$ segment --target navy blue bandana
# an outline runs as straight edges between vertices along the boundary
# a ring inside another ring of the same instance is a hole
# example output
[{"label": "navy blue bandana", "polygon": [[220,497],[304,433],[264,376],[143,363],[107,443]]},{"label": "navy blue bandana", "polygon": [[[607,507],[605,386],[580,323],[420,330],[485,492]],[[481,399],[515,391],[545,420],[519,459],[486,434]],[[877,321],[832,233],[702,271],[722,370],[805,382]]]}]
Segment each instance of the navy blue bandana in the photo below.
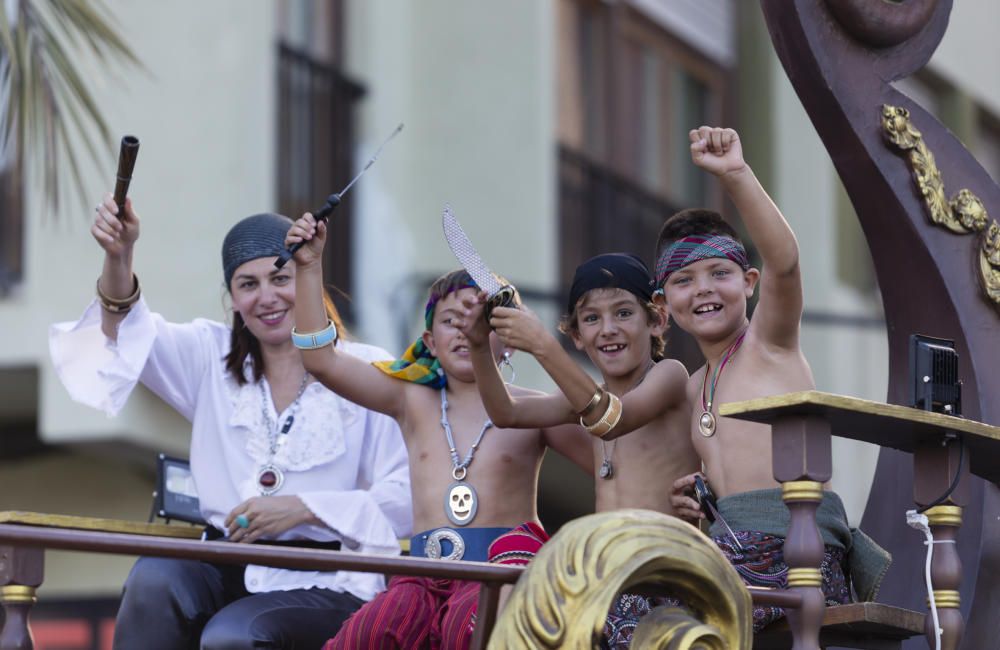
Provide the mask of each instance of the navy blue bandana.
[{"label": "navy blue bandana", "polygon": [[226,287],[228,289],[235,270],[244,263],[260,258],[278,256],[285,248],[284,239],[293,222],[288,217],[271,213],[263,213],[244,218],[232,227],[225,238],[222,247],[222,260]]},{"label": "navy blue bandana", "polygon": [[572,314],[577,304],[587,292],[595,289],[612,288],[623,289],[635,295],[642,304],[652,301],[652,278],[646,265],[638,256],[626,253],[610,253],[596,256],[577,267],[570,290],[568,303],[567,314]]}]

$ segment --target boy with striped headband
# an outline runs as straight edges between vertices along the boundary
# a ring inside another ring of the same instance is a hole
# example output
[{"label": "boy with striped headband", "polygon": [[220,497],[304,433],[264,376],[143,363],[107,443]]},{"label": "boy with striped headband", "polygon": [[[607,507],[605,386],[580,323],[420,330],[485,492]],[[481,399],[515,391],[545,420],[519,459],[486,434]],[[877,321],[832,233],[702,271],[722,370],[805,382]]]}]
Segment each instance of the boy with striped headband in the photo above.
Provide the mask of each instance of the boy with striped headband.
[{"label": "boy with striped headband", "polygon": [[[339,353],[334,346],[322,344],[331,327],[322,309],[322,252],[327,228],[307,213],[290,230],[286,243],[307,242],[296,254],[296,330],[292,339],[302,348],[304,365],[316,379],[345,398],[393,417],[399,423],[409,458],[415,530],[424,531],[411,538],[411,556],[524,564],[548,537],[539,525],[536,508],[538,474],[546,446],[551,446],[590,472],[592,468],[585,433],[578,427],[505,430],[492,424],[480,399],[472,367],[468,339],[454,326],[464,297],[479,291],[465,270],[445,274],[432,285],[425,313],[425,331],[400,361],[371,365]],[[354,614],[325,648],[466,648],[470,644],[480,584],[418,577],[395,576],[384,591]],[[500,357],[501,345],[492,348],[494,364]]]},{"label": "boy with striped headband", "polygon": [[[710,534],[748,585],[786,587],[787,570],[782,553],[789,517],[772,471],[770,426],[717,416],[719,404],[815,388],[812,372],[798,344],[803,302],[798,246],[793,232],[743,158],[739,136],[731,129],[702,127],[690,132],[692,162],[716,176],[739,212],[763,261],[763,272],[752,267],[735,231],[715,212],[697,209],[683,211],[666,220],[657,242],[656,283],[677,325],[695,337],[707,363],[692,375],[686,388],[691,407],[691,437],[703,463],[704,475],[717,496],[719,514],[736,534],[733,540],[717,517]],[[842,503],[835,493],[827,491],[816,514],[826,549],[821,569],[827,604],[849,603],[851,594],[845,576],[850,558],[855,591],[866,600],[877,587],[873,577],[854,572],[854,560],[863,559],[863,540],[853,540]],[[696,479],[694,474],[676,480],[671,499],[679,516],[694,521],[705,517],[691,493]],[[784,614],[780,608],[754,607],[754,630],[758,630]],[[759,284],[761,293],[752,318],[747,316],[747,304]]]}]

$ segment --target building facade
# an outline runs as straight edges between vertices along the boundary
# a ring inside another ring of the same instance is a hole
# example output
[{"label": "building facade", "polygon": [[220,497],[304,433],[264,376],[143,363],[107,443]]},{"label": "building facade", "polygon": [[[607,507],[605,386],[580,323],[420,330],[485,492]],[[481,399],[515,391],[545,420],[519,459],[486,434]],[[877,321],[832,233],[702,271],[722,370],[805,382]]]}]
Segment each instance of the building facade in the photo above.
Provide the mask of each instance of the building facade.
[{"label": "building facade", "polygon": [[[487,262],[521,289],[529,305],[554,327],[573,267],[593,254],[629,249],[650,261],[658,225],[676,208],[709,206],[737,219],[716,186],[689,163],[687,130],[705,123],[731,125],[739,130],[749,160],[799,238],[805,287],[803,345],[821,390],[884,401],[887,376],[885,329],[867,247],[833,167],[775,56],[756,3],[727,0],[513,0],[501,3],[442,0],[318,0],[139,3],[111,0],[112,14],[144,67],[115,66],[80,55],[101,108],[116,134],[135,133],[142,143],[130,192],[143,223],[135,264],[149,306],[173,320],[227,317],[219,253],[224,232],[242,216],[275,209],[296,216],[343,186],[399,121],[406,126],[334,214],[328,275],[351,299],[339,301],[357,338],[400,354],[419,329],[425,292],[432,278],[458,265],[441,237],[440,210],[448,202]],[[114,420],[70,401],[48,361],[47,330],[52,322],[76,319],[91,298],[102,255],[88,233],[92,203],[113,185],[114,159],[108,154],[105,167],[85,170],[88,204],[69,194],[51,214],[28,173],[5,176],[0,252],[0,476],[6,486],[0,508],[145,520],[149,512],[153,461],[158,451],[186,457],[189,425],[142,389]],[[955,131],[997,180],[1000,176],[1000,45],[990,32],[1000,21],[997,3],[955,3],[948,32],[927,70],[899,85]],[[132,558],[49,552],[41,603],[114,602]],[[541,482],[542,516],[552,527],[593,507],[593,482],[563,460],[549,458]],[[843,495],[853,522],[860,521],[878,450],[862,443],[835,441],[833,487]],[[515,357],[519,382],[545,389],[552,387],[533,361]],[[670,348],[694,370],[699,362],[696,349],[677,332]]]}]

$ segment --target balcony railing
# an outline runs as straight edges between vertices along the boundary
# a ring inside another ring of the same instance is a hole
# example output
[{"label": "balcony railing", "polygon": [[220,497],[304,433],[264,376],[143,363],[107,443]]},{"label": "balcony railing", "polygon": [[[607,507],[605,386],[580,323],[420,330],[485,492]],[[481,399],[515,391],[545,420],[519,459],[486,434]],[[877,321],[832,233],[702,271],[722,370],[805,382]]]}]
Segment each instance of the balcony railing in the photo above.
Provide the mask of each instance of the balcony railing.
[{"label": "balcony railing", "polygon": [[[567,296],[576,266],[586,260],[601,253],[626,252],[637,254],[653,269],[654,246],[664,220],[681,208],[647,191],[631,180],[590,159],[585,155],[561,145],[558,150],[559,216],[559,266],[560,296]],[[672,328],[667,339],[667,356],[681,360],[691,371],[702,363],[703,359],[693,339],[677,328]]]}]

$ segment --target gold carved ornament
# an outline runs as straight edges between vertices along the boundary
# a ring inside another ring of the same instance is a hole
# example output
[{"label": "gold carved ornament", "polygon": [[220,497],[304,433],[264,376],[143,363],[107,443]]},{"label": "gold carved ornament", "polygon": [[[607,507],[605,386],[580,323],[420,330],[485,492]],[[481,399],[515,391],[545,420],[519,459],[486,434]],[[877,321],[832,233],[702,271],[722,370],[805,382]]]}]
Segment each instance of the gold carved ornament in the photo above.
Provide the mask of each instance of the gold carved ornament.
[{"label": "gold carved ornament", "polygon": [[752,605],[750,595],[736,572],[711,541],[695,528],[676,518],[650,511],[633,509],[590,515],[568,523],[544,546],[517,583],[498,620],[488,645],[489,649],[558,648],[588,650],[600,641],[607,614],[618,594],[642,584],[644,592],[675,596],[692,611],[673,607],[658,607],[642,618],[633,635],[633,647],[679,650],[750,650],[752,643]]},{"label": "gold carved ornament", "polygon": [[994,219],[991,223],[986,209],[981,200],[966,188],[961,189],[950,200],[946,198],[943,181],[932,154],[924,141],[920,132],[912,124],[908,109],[883,104],[882,109],[882,124],[885,136],[889,142],[908,154],[916,184],[928,207],[930,221],[957,234],[981,233],[979,252],[979,265],[980,277],[985,293],[994,304],[1000,306],[1000,226]]}]

